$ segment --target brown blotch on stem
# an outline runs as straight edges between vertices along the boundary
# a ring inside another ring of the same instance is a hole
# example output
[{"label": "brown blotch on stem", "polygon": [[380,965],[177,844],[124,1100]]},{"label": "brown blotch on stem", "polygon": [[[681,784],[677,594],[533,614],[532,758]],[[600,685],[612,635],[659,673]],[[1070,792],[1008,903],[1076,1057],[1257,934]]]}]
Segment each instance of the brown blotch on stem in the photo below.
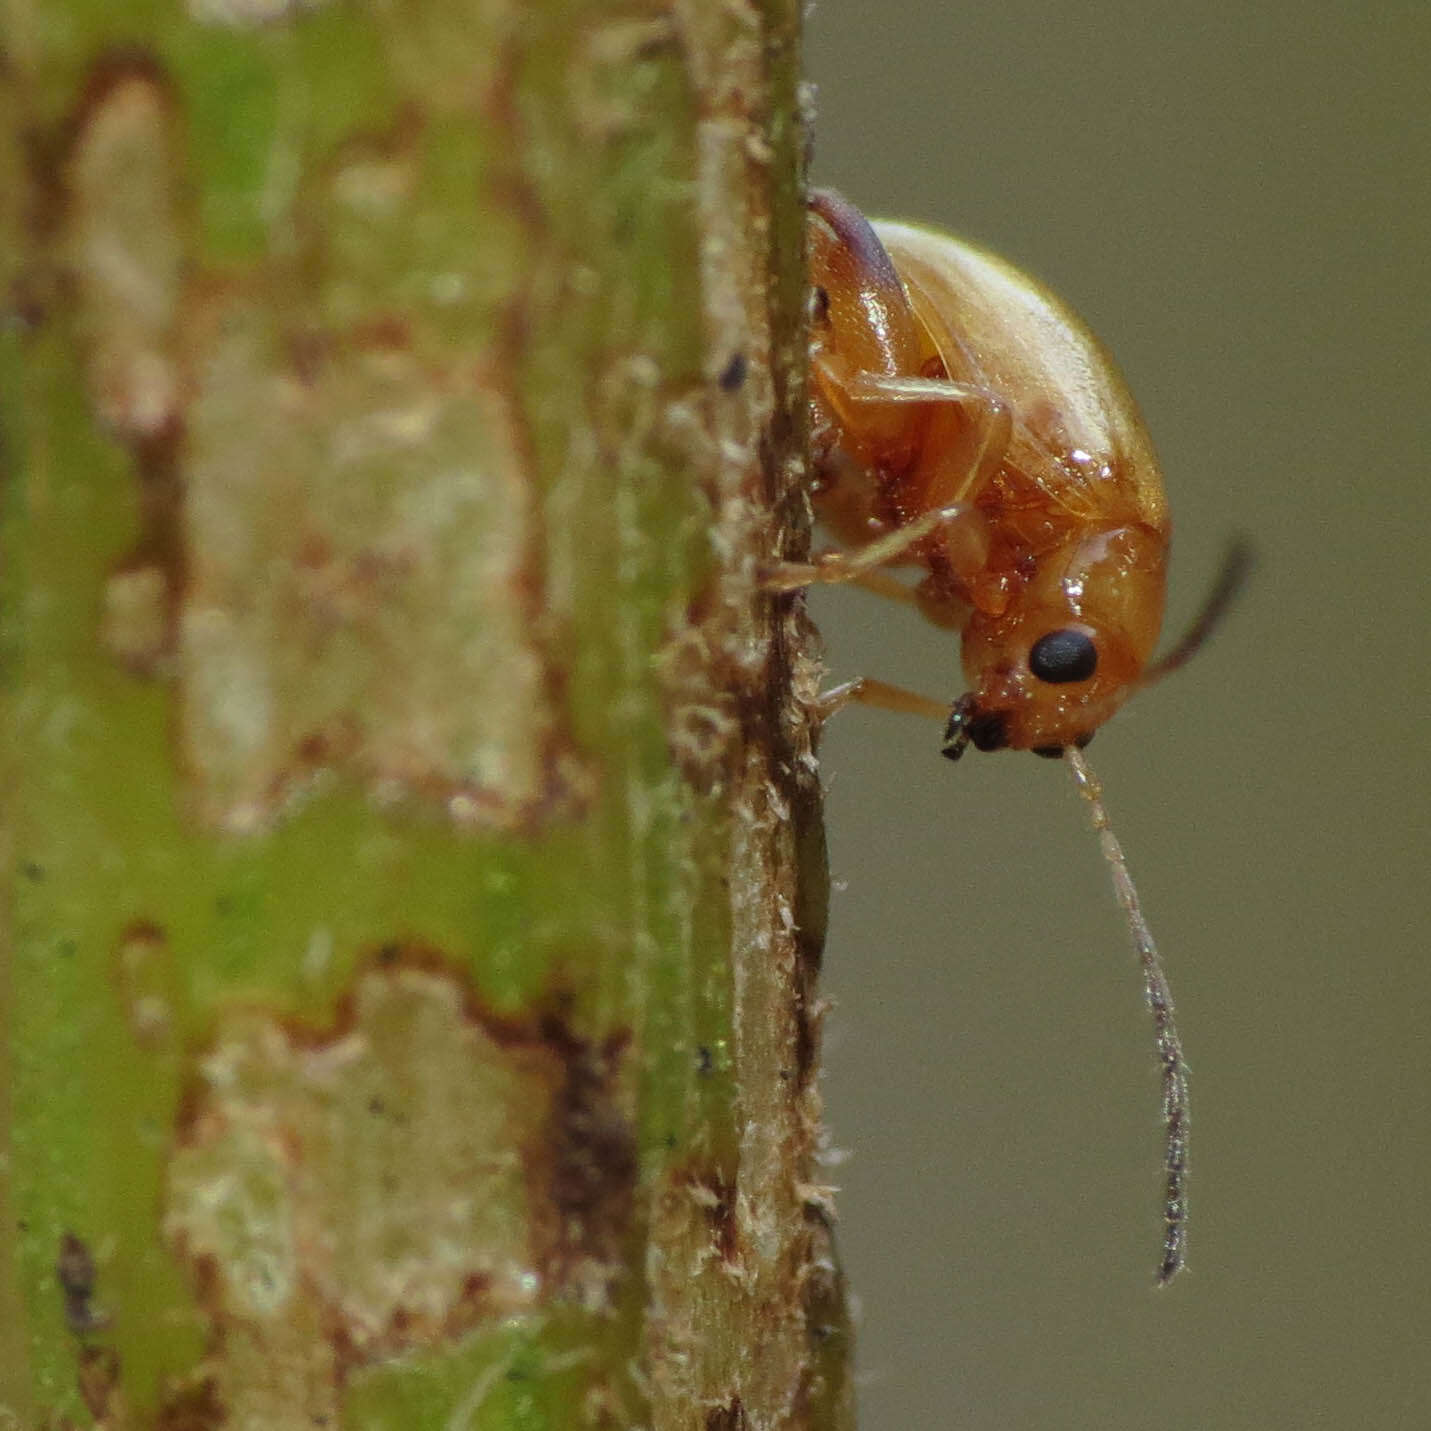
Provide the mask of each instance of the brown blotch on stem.
[{"label": "brown blotch on stem", "polygon": [[749,1423],[741,1398],[737,1395],[724,1405],[712,1408],[706,1414],[704,1422],[704,1431],[747,1431]]},{"label": "brown blotch on stem", "polygon": [[139,1043],[152,1048],[166,1045],[171,1036],[179,993],[179,981],[168,940],[163,929],[151,920],[134,920],[125,928],[116,946],[113,963],[113,975],[131,1032]]},{"label": "brown blotch on stem", "polygon": [[75,1335],[86,1335],[106,1327],[111,1319],[93,1301],[96,1284],[96,1267],[88,1244],[71,1232],[65,1232],[61,1239],[55,1267],[56,1277],[63,1295],[66,1322]]}]

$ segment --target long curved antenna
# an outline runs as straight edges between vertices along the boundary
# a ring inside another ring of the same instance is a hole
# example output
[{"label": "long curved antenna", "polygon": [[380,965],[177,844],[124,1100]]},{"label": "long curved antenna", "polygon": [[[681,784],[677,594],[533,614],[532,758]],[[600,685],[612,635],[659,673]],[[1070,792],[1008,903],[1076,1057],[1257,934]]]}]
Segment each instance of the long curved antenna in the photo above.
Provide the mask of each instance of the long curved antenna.
[{"label": "long curved antenna", "polygon": [[1189,629],[1168,653],[1155,661],[1146,669],[1138,683],[1139,687],[1151,685],[1186,664],[1221,622],[1249,576],[1255,563],[1253,547],[1249,541],[1240,537],[1234,539],[1229,547],[1211,591]]},{"label": "long curved antenna", "polygon": [[1162,1255],[1157,1274],[1158,1285],[1166,1285],[1184,1265],[1186,1244],[1189,1107],[1186,1068],[1175,1021],[1171,993],[1158,951],[1142,910],[1121,845],[1111,829],[1099,784],[1081,750],[1071,745],[1062,752],[1079,791],[1089,808],[1091,821],[1110,869],[1115,896],[1123,911],[1143,973],[1147,1001],[1153,1017],[1157,1051],[1162,1073],[1162,1097],[1165,1132],[1164,1175],[1164,1233]]}]

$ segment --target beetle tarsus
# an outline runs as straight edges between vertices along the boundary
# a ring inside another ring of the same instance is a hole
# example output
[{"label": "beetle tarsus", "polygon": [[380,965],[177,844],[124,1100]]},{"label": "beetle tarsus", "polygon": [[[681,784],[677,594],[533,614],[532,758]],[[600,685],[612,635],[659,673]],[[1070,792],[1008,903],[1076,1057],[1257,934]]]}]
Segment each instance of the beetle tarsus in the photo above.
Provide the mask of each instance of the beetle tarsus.
[{"label": "beetle tarsus", "polygon": [[971,694],[966,694],[955,703],[950,713],[945,729],[941,752],[947,758],[952,761],[960,760],[970,741],[970,734],[968,724],[973,708],[973,699]]}]

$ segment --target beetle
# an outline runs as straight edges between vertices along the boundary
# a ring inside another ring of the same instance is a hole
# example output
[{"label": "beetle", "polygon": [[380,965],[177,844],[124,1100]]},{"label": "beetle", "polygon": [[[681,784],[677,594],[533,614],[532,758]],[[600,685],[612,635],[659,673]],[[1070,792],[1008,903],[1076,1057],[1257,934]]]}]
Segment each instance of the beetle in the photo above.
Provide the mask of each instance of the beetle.
[{"label": "beetle", "polygon": [[[1153,657],[1163,618],[1170,522],[1159,463],[1138,408],[1113,360],[1078,316],[1034,279],[982,249],[935,230],[899,223],[872,223],[838,193],[819,189],[809,201],[811,419],[814,510],[845,548],[804,563],[778,562],[766,573],[768,589],[788,592],[819,582],[853,582],[915,606],[933,623],[960,632],[967,691],[950,705],[867,677],[848,682],[820,698],[821,718],[854,700],[945,721],[943,754],[955,761],[967,750],[1019,749],[1066,760],[1088,807],[1141,963],[1162,1072],[1165,1129],[1163,1246],[1157,1281],[1169,1282],[1185,1259],[1188,1104],[1184,1061],[1162,965],[1083,748],[1131,694],[1183,665],[1220,620],[1250,567],[1246,544],[1234,543],[1202,612],[1169,654]],[[895,565],[923,572],[912,588],[888,574]]]}]

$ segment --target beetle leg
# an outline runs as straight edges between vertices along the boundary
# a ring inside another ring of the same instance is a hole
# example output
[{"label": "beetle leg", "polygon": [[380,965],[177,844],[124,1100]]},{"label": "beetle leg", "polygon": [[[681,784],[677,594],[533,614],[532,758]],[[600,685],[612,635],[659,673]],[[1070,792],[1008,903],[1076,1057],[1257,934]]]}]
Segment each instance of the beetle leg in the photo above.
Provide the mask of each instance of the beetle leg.
[{"label": "beetle leg", "polygon": [[878,568],[896,560],[912,546],[968,514],[971,509],[965,504],[956,504],[928,512],[916,519],[853,551],[827,553],[810,563],[778,562],[763,573],[762,584],[770,591],[794,591],[815,583],[832,584],[860,581]]},{"label": "beetle leg", "polygon": [[[866,372],[853,375],[843,385],[843,395],[849,404],[919,404],[931,406],[935,424],[947,424],[947,436],[937,431],[926,433],[918,468],[923,469],[913,480],[926,495],[939,501],[940,505],[972,501],[997,470],[1007,451],[1012,434],[1012,414],[1008,404],[988,389],[945,379],[886,375]],[[978,423],[978,446],[973,450],[959,428],[971,417]]]},{"label": "beetle leg", "polygon": [[948,721],[950,704],[873,678],[860,677],[832,688],[820,694],[815,703],[815,716],[821,723],[850,704],[858,703],[896,712]]},{"label": "beetle leg", "polygon": [[829,190],[817,190],[811,195],[808,234],[812,305],[811,334],[814,372],[813,397],[822,398],[830,417],[860,446],[888,457],[912,452],[913,424],[909,408],[861,402],[849,389],[852,381],[865,374],[918,372],[924,349],[919,324],[895,267],[867,219],[841,196]]},{"label": "beetle leg", "polygon": [[849,376],[841,385],[845,396],[853,403],[948,403],[957,407],[1003,407],[1002,402],[989,390],[940,378],[881,374],[870,372],[859,372]]},{"label": "beetle leg", "polygon": [[[987,388],[946,378],[925,378],[914,373],[886,373],[851,367],[845,356],[818,347],[809,360],[818,402],[828,409],[845,440],[862,461],[876,461],[888,468],[901,468],[914,458],[916,446],[937,458],[919,463],[931,468],[927,492],[946,491],[950,501],[963,501],[989,477],[1003,458],[1013,432],[1013,415],[1005,401]],[[920,432],[919,408],[928,408],[941,432]],[[976,431],[977,447],[970,449]]]},{"label": "beetle leg", "polygon": [[[835,415],[838,431],[858,461],[892,470],[914,467],[907,480],[924,495],[924,506],[972,500],[1004,459],[1012,433],[1012,414],[1006,402],[987,388],[948,379],[851,369],[840,356],[817,350],[812,358],[813,379],[823,404]],[[932,427],[919,432],[919,409],[928,410]]]},{"label": "beetle leg", "polygon": [[884,571],[873,570],[859,574],[852,578],[850,584],[858,586],[877,596],[918,608],[919,600],[914,589]]},{"label": "beetle leg", "polygon": [[[763,585],[769,590],[794,590],[816,582],[829,581],[829,577],[818,576],[823,564],[838,553],[832,551],[819,554],[812,563],[780,563],[768,569],[763,579]],[[921,597],[914,588],[883,571],[877,569],[858,573],[848,578],[849,584],[863,589],[874,595],[922,610]],[[782,584],[785,579],[791,580],[791,585]]]}]

